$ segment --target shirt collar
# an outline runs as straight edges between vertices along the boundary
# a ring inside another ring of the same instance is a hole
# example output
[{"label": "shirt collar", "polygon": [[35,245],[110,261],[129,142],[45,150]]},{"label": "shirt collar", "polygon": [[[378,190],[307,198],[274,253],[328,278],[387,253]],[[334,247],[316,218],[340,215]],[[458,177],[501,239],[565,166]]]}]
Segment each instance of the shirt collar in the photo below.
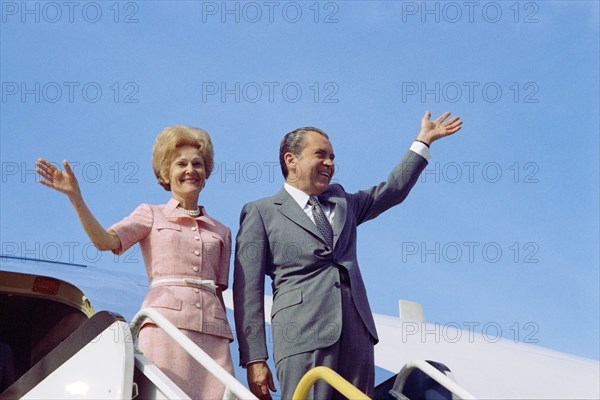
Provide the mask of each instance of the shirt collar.
[{"label": "shirt collar", "polygon": [[179,203],[176,199],[172,198],[168,201],[168,202],[166,206],[166,210],[168,214],[172,214],[175,209],[176,211],[176,209],[179,204]]},{"label": "shirt collar", "polygon": [[[179,201],[173,198],[171,198],[168,202],[166,206],[165,213],[166,218],[173,218],[190,217],[181,210],[177,209],[178,204],[179,206]],[[205,209],[203,206],[199,206],[200,210],[200,215],[197,217],[192,217],[192,218],[206,222],[211,225],[216,226],[215,221],[207,214]]]},{"label": "shirt collar", "polygon": [[284,184],[284,188],[290,195],[298,204],[303,210],[306,206],[310,197],[310,196],[301,190],[290,185],[286,182]]}]

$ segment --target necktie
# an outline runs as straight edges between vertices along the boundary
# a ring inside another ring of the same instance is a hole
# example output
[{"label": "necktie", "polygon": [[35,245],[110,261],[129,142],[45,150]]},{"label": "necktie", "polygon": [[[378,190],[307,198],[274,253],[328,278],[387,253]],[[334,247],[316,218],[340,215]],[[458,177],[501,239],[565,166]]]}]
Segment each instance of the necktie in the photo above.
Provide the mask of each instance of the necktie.
[{"label": "necktie", "polygon": [[327,245],[331,248],[333,248],[333,231],[331,226],[327,218],[324,213],[322,208],[316,196],[310,196],[308,203],[312,208],[314,220],[317,227],[323,236],[325,240]]}]

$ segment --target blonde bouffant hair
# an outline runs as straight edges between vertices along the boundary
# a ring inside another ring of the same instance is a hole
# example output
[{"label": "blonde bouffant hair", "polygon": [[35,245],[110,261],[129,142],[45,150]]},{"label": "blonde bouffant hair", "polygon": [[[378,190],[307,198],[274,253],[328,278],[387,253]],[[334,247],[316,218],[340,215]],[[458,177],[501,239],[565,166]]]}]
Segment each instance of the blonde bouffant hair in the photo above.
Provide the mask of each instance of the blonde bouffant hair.
[{"label": "blonde bouffant hair", "polygon": [[165,190],[170,191],[171,189],[168,179],[170,175],[170,166],[174,159],[178,148],[185,146],[193,146],[199,150],[203,159],[207,180],[210,176],[214,165],[214,152],[212,143],[209,134],[202,129],[181,125],[166,128],[158,134],[152,149],[152,166],[159,183]]}]

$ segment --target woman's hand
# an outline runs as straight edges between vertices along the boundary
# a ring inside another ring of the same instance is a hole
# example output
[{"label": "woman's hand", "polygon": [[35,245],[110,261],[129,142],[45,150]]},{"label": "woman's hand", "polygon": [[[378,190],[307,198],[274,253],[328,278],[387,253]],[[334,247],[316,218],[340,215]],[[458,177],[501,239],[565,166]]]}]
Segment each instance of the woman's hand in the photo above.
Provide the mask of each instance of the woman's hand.
[{"label": "woman's hand", "polygon": [[64,171],[62,171],[43,158],[41,158],[35,163],[36,167],[36,172],[40,175],[41,179],[38,181],[42,184],[65,194],[71,199],[74,197],[81,197],[81,194],[77,179],[67,161],[63,161]]},{"label": "woman's hand", "polygon": [[39,182],[46,186],[66,194],[71,202],[85,231],[98,250],[119,250],[121,247],[121,243],[117,234],[111,230],[105,230],[95,218],[87,206],[83,198],[76,178],[72,170],[67,161],[63,161],[64,171],[62,171],[46,160],[40,158],[36,163],[36,171],[41,177]]}]

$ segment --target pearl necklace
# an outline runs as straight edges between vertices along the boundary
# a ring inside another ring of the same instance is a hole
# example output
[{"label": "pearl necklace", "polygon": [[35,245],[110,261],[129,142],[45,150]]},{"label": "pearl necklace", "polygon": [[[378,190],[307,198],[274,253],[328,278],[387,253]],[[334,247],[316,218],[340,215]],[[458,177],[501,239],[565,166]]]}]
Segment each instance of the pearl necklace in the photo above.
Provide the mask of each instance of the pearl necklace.
[{"label": "pearl necklace", "polygon": [[195,210],[192,210],[186,209],[180,206],[176,207],[188,215],[192,217],[196,217],[200,215],[200,208],[197,206]]}]

